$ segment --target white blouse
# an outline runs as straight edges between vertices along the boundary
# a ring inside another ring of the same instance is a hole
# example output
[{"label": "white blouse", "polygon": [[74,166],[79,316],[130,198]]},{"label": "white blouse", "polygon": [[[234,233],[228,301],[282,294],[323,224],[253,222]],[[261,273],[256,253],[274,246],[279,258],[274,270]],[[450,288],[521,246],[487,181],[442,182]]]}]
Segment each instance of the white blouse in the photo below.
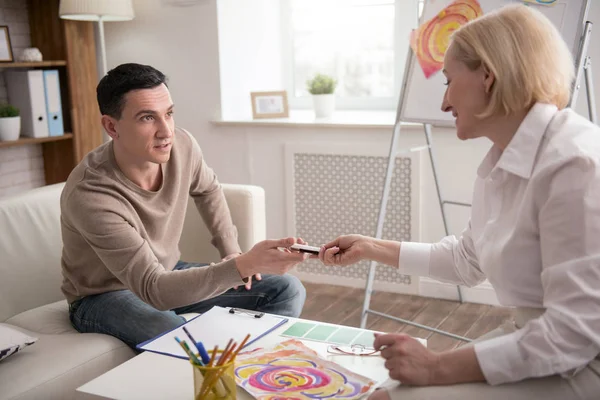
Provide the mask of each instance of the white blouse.
[{"label": "white blouse", "polygon": [[571,375],[600,354],[600,128],[568,109],[559,111],[552,105],[538,103],[531,109],[504,152],[493,146],[479,167],[474,191],[470,224],[460,237],[448,236],[436,244],[402,243],[399,261],[400,268],[404,273],[435,278],[441,281],[471,286],[479,284],[487,278],[494,288],[500,303],[506,306],[545,308],[543,315],[530,321],[521,329],[509,334],[475,344],[474,348],[484,375],[491,385],[554,374]]}]

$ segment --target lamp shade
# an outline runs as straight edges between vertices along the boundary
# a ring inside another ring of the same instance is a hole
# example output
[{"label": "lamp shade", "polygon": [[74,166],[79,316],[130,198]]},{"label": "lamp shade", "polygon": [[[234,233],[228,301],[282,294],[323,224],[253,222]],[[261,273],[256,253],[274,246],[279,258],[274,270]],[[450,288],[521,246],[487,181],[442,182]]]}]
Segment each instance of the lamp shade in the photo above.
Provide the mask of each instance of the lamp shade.
[{"label": "lamp shade", "polygon": [[104,21],[123,21],[132,20],[134,17],[133,5],[131,0],[60,0],[59,16],[64,19],[88,21],[97,21],[101,19]]}]

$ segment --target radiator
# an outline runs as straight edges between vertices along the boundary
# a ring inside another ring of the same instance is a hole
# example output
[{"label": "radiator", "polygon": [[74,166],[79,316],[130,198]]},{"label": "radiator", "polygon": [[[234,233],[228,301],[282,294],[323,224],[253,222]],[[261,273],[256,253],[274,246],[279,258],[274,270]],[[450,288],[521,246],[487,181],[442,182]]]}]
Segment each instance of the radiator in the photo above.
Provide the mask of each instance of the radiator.
[{"label": "radiator", "polygon": [[[287,173],[288,182],[292,182],[290,192],[292,232],[312,245],[321,245],[343,234],[354,233],[375,236],[378,216],[388,158],[382,155],[339,154],[303,152],[294,147],[287,155],[288,168]],[[420,229],[419,206],[420,180],[420,155],[417,151],[396,157],[382,238],[400,241],[419,240]],[[307,260],[296,269],[299,276],[304,279],[359,287],[364,285],[368,272],[369,262],[365,261],[346,267],[326,267],[317,260]],[[378,266],[375,280],[388,286],[405,286],[397,290],[412,292],[406,286],[416,288],[417,280],[399,273],[397,269],[386,266]],[[352,153],[360,152],[359,148]]]}]

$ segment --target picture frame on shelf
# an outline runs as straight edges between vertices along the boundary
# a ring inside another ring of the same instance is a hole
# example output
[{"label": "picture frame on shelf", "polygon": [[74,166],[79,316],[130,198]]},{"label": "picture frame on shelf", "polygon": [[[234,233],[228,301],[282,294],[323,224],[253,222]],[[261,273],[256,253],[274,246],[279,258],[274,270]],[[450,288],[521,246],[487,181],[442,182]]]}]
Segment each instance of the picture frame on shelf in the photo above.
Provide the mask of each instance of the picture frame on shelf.
[{"label": "picture frame on shelf", "polygon": [[289,109],[287,95],[287,91],[267,91],[263,92],[251,92],[252,111],[253,119],[270,118],[285,118],[289,117]]},{"label": "picture frame on shelf", "polygon": [[12,48],[8,26],[4,25],[0,25],[0,62],[13,62],[14,60]]}]

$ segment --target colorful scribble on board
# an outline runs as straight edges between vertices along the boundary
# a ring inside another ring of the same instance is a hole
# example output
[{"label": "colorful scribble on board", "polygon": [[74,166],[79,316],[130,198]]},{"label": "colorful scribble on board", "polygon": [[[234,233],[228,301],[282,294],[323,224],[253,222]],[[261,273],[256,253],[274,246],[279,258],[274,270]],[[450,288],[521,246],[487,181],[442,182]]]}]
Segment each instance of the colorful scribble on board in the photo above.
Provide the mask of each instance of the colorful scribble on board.
[{"label": "colorful scribble on board", "polygon": [[445,53],[449,45],[451,34],[456,30],[470,21],[483,15],[481,7],[477,0],[457,0],[449,5],[441,11],[434,17],[412,32],[410,38],[410,45],[417,58],[426,78],[428,78],[443,67],[443,61]]},{"label": "colorful scribble on board", "polygon": [[522,0],[526,3],[531,3],[541,5],[551,6],[554,5],[559,1],[557,0]]},{"label": "colorful scribble on board", "polygon": [[323,359],[314,351],[299,341],[292,339],[281,343],[270,349],[260,348],[238,355],[236,359],[235,370],[236,383],[258,400],[279,400],[284,399],[301,400],[306,399],[315,400],[337,398],[349,400],[359,399],[372,388],[375,382],[367,378],[352,372],[333,362]]}]

